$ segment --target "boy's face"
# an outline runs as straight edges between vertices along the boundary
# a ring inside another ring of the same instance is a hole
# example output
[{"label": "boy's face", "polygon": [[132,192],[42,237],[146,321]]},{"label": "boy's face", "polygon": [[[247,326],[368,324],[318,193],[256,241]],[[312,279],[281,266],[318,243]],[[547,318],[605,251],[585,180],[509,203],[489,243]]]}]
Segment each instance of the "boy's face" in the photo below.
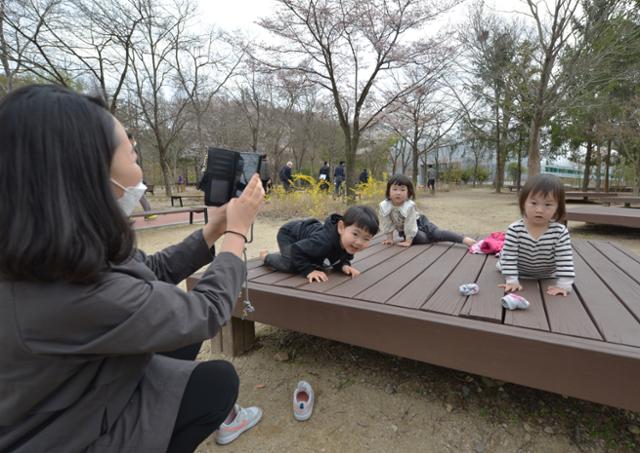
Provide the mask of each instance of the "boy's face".
[{"label": "boy's face", "polygon": [[369,243],[372,238],[371,234],[365,230],[355,225],[345,226],[343,221],[341,219],[338,223],[338,233],[340,237],[340,242],[343,249],[352,255],[359,251],[363,250],[368,247]]}]

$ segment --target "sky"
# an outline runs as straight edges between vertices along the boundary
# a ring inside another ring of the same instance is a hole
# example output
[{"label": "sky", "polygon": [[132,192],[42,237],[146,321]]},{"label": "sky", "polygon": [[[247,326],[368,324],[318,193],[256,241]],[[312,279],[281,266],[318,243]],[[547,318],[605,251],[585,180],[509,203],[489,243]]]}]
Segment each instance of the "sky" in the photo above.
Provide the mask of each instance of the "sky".
[{"label": "sky", "polygon": [[[240,30],[251,36],[267,36],[265,32],[255,22],[261,17],[267,16],[276,9],[276,2],[272,0],[199,0],[199,6],[202,13],[201,20],[204,24],[213,24],[228,31]],[[508,14],[517,11],[529,11],[526,2],[519,0],[484,0],[488,10],[494,10],[499,13]],[[464,20],[471,0],[467,0],[464,4],[459,6],[449,19],[442,19],[443,23],[449,21]]]}]

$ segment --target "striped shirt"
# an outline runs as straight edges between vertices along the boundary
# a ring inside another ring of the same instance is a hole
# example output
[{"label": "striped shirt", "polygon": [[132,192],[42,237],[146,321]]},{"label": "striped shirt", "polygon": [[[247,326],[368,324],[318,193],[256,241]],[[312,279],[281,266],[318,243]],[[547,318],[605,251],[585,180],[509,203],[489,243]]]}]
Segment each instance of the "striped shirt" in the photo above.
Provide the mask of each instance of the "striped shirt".
[{"label": "striped shirt", "polygon": [[506,233],[504,245],[500,257],[500,265],[502,274],[506,279],[507,283],[517,283],[519,276],[536,279],[545,278],[558,278],[557,286],[563,288],[570,289],[575,277],[570,236],[567,227],[557,222],[551,222],[548,229],[536,240],[529,233],[522,218],[509,226]]}]

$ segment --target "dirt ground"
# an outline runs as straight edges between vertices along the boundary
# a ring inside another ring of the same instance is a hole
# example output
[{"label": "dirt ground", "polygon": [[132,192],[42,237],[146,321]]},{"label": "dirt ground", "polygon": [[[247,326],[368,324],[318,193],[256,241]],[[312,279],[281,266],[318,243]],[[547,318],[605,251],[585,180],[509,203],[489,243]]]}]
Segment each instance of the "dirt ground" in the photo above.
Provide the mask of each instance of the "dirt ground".
[{"label": "dirt ground", "polygon": [[[221,451],[302,452],[571,452],[640,451],[640,413],[634,413],[501,382],[268,326],[257,325],[257,346],[245,355],[235,358],[210,355],[208,342],[204,343],[200,359],[222,358],[233,361],[241,380],[240,405],[259,405],[264,411],[262,422],[228,446],[219,447],[210,439],[198,449],[199,453]],[[494,231],[503,230],[519,216],[515,194],[495,194],[486,189],[467,189],[419,197],[418,203],[423,213],[441,227],[475,236],[483,236]],[[640,255],[640,230],[570,222],[572,238],[611,240]],[[199,226],[182,226],[139,231],[137,244],[148,253],[178,241]],[[298,423],[292,417],[291,400],[294,387],[300,378],[308,380],[314,388],[317,400],[314,414],[308,422]],[[276,249],[276,231],[283,222],[260,216],[255,225],[253,243],[248,246],[248,257],[256,257],[261,248]]]}]

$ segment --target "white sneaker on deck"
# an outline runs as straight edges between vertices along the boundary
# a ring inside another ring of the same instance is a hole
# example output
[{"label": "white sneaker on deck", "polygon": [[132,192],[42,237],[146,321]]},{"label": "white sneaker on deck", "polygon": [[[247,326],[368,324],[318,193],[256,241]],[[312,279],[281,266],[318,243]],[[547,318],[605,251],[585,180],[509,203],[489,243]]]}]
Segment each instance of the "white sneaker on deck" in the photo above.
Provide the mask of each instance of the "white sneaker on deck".
[{"label": "white sneaker on deck", "polygon": [[261,420],[262,414],[262,410],[258,407],[251,407],[243,408],[236,403],[233,409],[236,415],[232,421],[228,423],[223,423],[219,428],[215,440],[217,444],[224,445],[231,443],[236,439],[244,432],[256,425]]}]

